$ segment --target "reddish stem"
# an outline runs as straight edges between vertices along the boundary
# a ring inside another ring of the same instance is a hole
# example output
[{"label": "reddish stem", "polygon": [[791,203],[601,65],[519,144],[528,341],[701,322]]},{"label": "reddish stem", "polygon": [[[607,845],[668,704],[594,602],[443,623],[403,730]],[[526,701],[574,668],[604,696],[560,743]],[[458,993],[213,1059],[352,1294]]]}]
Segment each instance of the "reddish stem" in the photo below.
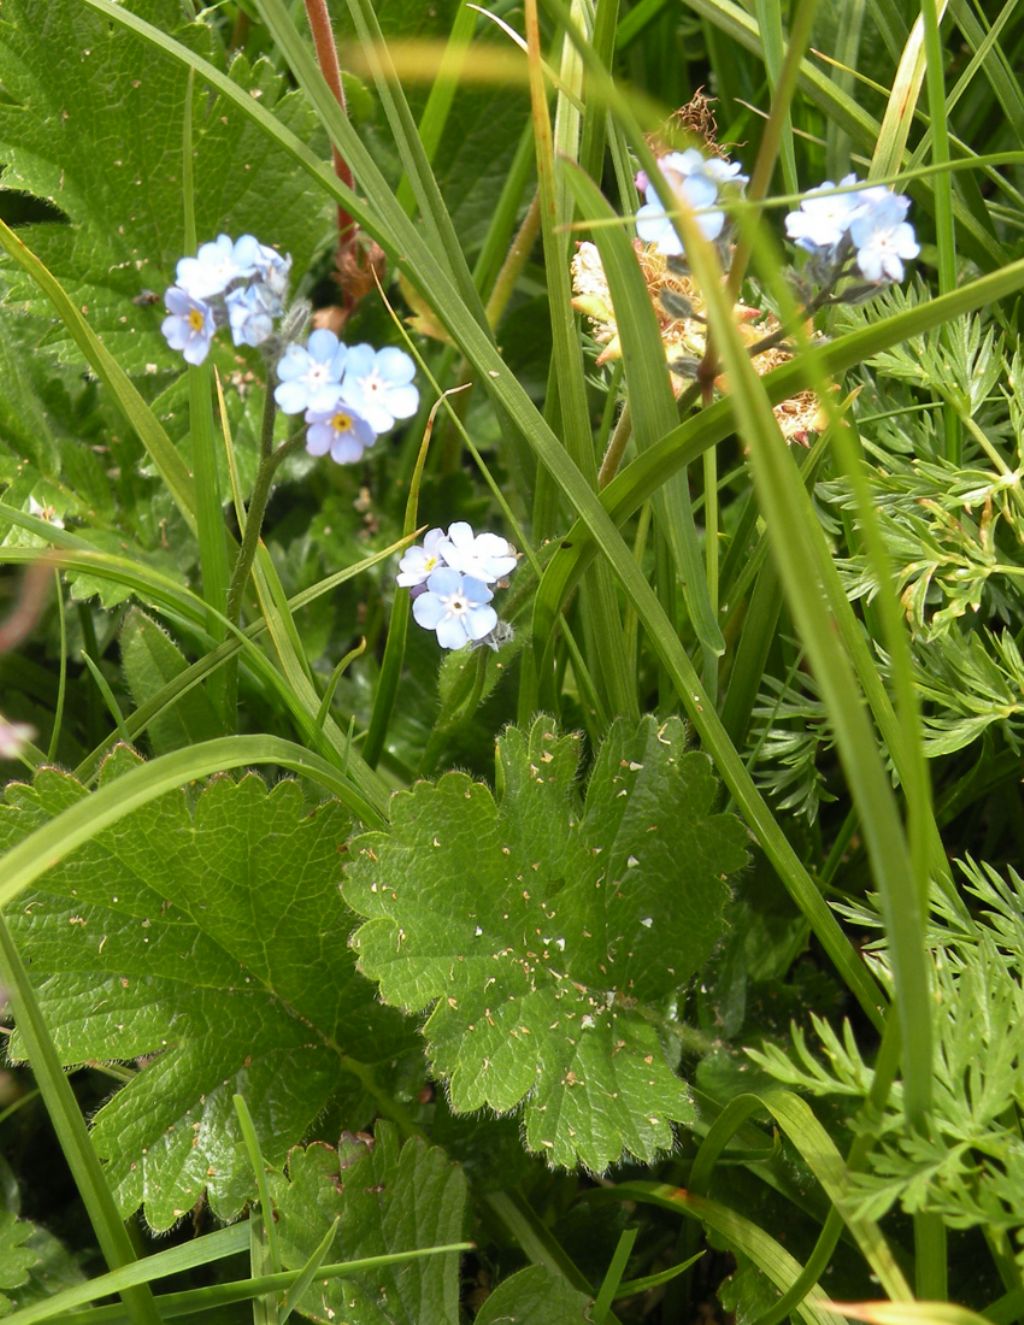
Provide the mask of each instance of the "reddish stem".
[{"label": "reddish stem", "polygon": [[[348,113],[341,78],[338,56],[326,0],[305,0],[305,7],[313,38],[318,61],[323,76],[343,112]],[[354,247],[357,228],[355,220],[340,203],[338,209],[339,255],[338,270],[342,269],[341,257]],[[354,183],[351,170],[338,148],[333,147],[333,159],[335,172],[340,181],[351,189]]]}]

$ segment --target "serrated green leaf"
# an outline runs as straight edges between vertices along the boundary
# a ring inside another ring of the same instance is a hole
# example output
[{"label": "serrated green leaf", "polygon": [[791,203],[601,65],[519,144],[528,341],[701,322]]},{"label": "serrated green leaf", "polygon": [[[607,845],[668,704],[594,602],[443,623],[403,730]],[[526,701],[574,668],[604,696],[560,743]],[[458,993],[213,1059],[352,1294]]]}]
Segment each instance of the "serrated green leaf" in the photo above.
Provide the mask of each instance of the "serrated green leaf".
[{"label": "serrated green leaf", "polygon": [[[187,660],[167,633],[140,609],[131,609],[122,628],[120,642],[122,667],[136,707],[141,707],[151,700],[188,667]],[[147,730],[154,752],[158,754],[217,736],[219,729],[216,713],[205,691],[197,686],[181,697],[171,710],[151,720]]]},{"label": "serrated green leaf", "polygon": [[14,1309],[42,1299],[62,1288],[82,1282],[83,1277],[76,1263],[63,1245],[38,1224],[17,1217],[11,1210],[0,1210],[0,1317],[8,1315]]},{"label": "serrated green leaf", "polygon": [[[372,1138],[343,1137],[338,1150],[325,1144],[293,1149],[288,1158],[287,1176],[271,1175],[271,1189],[284,1268],[301,1269],[335,1219],[340,1219],[337,1238],[327,1260],[359,1260],[457,1243],[463,1236],[467,1184],[460,1168],[440,1149],[413,1137],[402,1144],[393,1124],[379,1122]],[[343,1320],[350,1325],[431,1325],[459,1320],[459,1258],[454,1253],[383,1265],[346,1278],[314,1283],[298,1306],[303,1315],[326,1324]]]},{"label": "serrated green leaf", "polygon": [[18,1218],[12,1213],[3,1210],[0,1214],[0,1291],[0,1315],[9,1313],[13,1305],[5,1292],[22,1287],[28,1282],[30,1270],[36,1259],[35,1253],[25,1245],[31,1235],[33,1227],[29,1222]]},{"label": "serrated green leaf", "polygon": [[[252,1192],[253,1179],[230,1100],[235,1092],[245,1096],[266,1158],[278,1163],[329,1101],[345,1109],[354,1126],[369,1117],[367,1087],[374,1089],[368,1063],[388,1062],[410,1047],[410,1037],[395,1015],[379,1008],[342,941],[351,922],[337,889],[338,858],[350,826],[339,804],[329,801],[307,816],[300,785],[283,781],[270,790],[253,774],[236,783],[225,777],[212,780],[191,803],[185,791],[162,797],[102,833],[51,871],[44,886],[10,915],[11,929],[23,954],[40,974],[39,998],[63,1061],[142,1059],[139,1073],[94,1117],[93,1138],[124,1212],[142,1205],[153,1227],[169,1227],[207,1190],[213,1209],[223,1217],[235,1216]],[[0,817],[0,838],[6,847],[87,793],[73,778],[47,769],[31,787],[13,784]],[[106,765],[105,779],[136,761],[123,750]]]},{"label": "serrated green leaf", "polygon": [[692,1118],[686,1086],[674,1073],[660,1033],[666,1001],[698,971],[723,933],[728,876],[745,863],[744,830],[733,816],[710,814],[717,784],[706,756],[686,751],[681,721],[614,723],[597,758],[583,806],[574,787],[580,738],[558,735],[550,719],[540,718],[528,733],[510,727],[497,744],[497,801],[488,788],[457,772],[394,797],[390,829],[355,839],[344,885],[345,900],[369,921],[352,936],[362,971],[379,982],[384,1001],[414,1011],[433,1006],[425,1031],[434,1070],[449,1081],[452,1104],[458,1112],[489,1106],[503,1113],[525,1102],[526,1142],[557,1164],[604,1169],[626,1151],[646,1160],[671,1143],[670,1122]]},{"label": "serrated green leaf", "polygon": [[517,1325],[584,1325],[590,1318],[587,1312],[591,1300],[570,1286],[565,1279],[543,1266],[530,1266],[505,1280],[488,1296],[476,1318],[475,1325],[502,1325],[513,1322]]}]

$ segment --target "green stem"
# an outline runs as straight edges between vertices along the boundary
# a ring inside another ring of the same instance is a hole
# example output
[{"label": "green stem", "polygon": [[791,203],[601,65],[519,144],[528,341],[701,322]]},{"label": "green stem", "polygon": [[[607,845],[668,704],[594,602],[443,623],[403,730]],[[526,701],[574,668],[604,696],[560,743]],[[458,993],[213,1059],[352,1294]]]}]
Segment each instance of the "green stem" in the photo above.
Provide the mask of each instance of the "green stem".
[{"label": "green stem", "polygon": [[534,196],[508,251],[486,305],[487,320],[492,329],[496,328],[507,306],[535,243],[541,227],[540,195],[538,190]]},{"label": "green stem", "polygon": [[239,620],[243,594],[258,546],[264,518],[275,474],[283,460],[300,449],[305,439],[305,428],[291,437],[276,450],[265,456],[257,475],[249,505],[243,538],[230,583],[225,614],[231,622],[237,624]]},{"label": "green stem", "polygon": [[261,458],[264,462],[271,457],[273,450],[273,438],[276,415],[276,402],[274,396],[274,388],[276,381],[276,374],[271,370],[268,375],[261,425],[260,442],[260,450]]}]

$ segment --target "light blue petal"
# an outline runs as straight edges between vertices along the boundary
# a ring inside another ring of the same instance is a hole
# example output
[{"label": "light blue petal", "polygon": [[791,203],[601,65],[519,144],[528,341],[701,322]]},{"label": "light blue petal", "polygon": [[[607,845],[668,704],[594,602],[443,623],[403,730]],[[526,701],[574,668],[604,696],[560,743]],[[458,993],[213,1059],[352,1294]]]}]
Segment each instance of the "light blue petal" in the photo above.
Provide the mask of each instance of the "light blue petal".
[{"label": "light blue petal", "polygon": [[176,285],[173,285],[166,290],[164,297],[165,306],[169,312],[181,316],[186,315],[192,305],[192,299],[185,290]]},{"label": "light blue petal", "polygon": [[372,346],[366,343],[362,343],[349,348],[346,361],[346,378],[357,379],[369,375],[373,370],[376,353]]},{"label": "light blue petal", "polygon": [[715,202],[718,192],[716,184],[705,175],[690,175],[683,182],[677,192],[693,210],[709,206]]},{"label": "light blue petal", "polygon": [[310,365],[310,357],[306,350],[296,345],[289,345],[284,354],[276,365],[276,374],[280,382],[287,382],[304,376]]},{"label": "light blue petal", "polygon": [[329,425],[321,423],[311,424],[307,429],[305,450],[311,455],[318,457],[325,456],[330,449],[332,441],[332,430]]},{"label": "light blue petal", "polygon": [[362,457],[365,447],[363,443],[352,433],[336,436],[330,447],[331,460],[339,464],[346,464],[358,462]]},{"label": "light blue petal", "polygon": [[210,339],[193,334],[183,351],[183,357],[187,363],[198,366],[203,363],[209,351],[210,345]]},{"label": "light blue petal", "polygon": [[490,602],[493,597],[493,593],[485,583],[471,576],[467,576],[463,578],[462,590],[463,596],[472,603],[483,604]]},{"label": "light blue petal", "polygon": [[303,412],[307,406],[307,391],[305,386],[299,382],[283,381],[275,388],[274,398],[282,412],[289,415]]},{"label": "light blue petal", "polygon": [[312,332],[308,339],[307,348],[311,357],[322,363],[328,362],[336,352],[340,343],[335,333],[326,328],[318,328]]},{"label": "light blue petal", "polygon": [[478,606],[472,608],[464,614],[463,624],[468,637],[473,640],[481,639],[492,631],[497,624],[497,614],[491,606]]},{"label": "light blue petal", "polygon": [[385,381],[396,385],[403,385],[411,382],[415,374],[415,363],[409,355],[396,347],[390,346],[384,348],[377,353],[375,363],[378,374]]},{"label": "light blue petal", "polygon": [[322,412],[333,414],[340,400],[340,384],[327,382],[311,388],[308,383],[304,384],[306,406],[311,410],[318,413]]},{"label": "light blue petal", "polygon": [[435,629],[446,614],[445,606],[441,599],[429,591],[420,595],[413,600],[413,617],[419,625],[427,629]]},{"label": "light blue petal", "polygon": [[416,386],[411,384],[391,388],[386,394],[386,404],[392,415],[397,419],[410,418],[416,411],[419,404],[419,391]]},{"label": "light blue petal", "polygon": [[440,567],[432,572],[427,582],[427,587],[430,592],[446,597],[457,593],[462,592],[462,577],[459,572],[448,567]]},{"label": "light blue petal", "polygon": [[437,623],[436,630],[438,641],[441,646],[448,649],[457,649],[463,647],[469,638],[464,627],[463,618],[447,617]]}]

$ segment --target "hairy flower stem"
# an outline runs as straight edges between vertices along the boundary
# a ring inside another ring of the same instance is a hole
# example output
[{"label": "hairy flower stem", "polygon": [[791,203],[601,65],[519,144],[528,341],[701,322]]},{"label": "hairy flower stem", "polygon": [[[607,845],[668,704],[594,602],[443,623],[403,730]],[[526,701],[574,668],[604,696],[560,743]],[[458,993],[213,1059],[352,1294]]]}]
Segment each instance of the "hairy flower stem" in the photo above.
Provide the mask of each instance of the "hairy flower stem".
[{"label": "hairy flower stem", "polygon": [[277,375],[269,371],[261,423],[260,444],[261,462],[265,462],[271,457],[273,450],[273,435],[276,416],[276,403],[273,390]]},{"label": "hairy flower stem", "polygon": [[628,400],[623,407],[615,426],[600,467],[598,475],[598,490],[604,488],[614,477],[617,472],[632,432],[632,423]]},{"label": "hairy flower stem", "polygon": [[486,306],[487,321],[492,330],[496,328],[505,310],[540,231],[540,196],[537,190],[510,247],[508,253],[497,276]]},{"label": "hairy flower stem", "polygon": [[238,624],[244,591],[257,549],[274,476],[283,460],[300,449],[305,440],[305,427],[289,437],[280,447],[264,457],[257,475],[249,505],[243,538],[231,579],[227,599],[226,614],[231,623]]}]

